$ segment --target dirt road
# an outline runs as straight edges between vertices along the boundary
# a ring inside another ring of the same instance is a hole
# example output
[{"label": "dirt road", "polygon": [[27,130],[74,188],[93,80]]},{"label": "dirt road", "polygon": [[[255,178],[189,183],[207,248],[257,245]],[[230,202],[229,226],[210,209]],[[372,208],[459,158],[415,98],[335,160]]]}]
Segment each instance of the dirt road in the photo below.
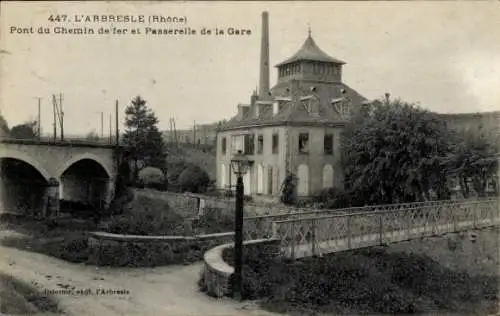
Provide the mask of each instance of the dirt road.
[{"label": "dirt road", "polygon": [[[206,296],[202,293],[198,292],[196,283],[198,279],[201,263],[185,266],[179,266],[148,268],[98,268],[91,266],[70,263],[41,254],[9,248],[0,245],[0,270],[24,281],[33,284],[42,290],[59,291],[55,295],[62,309],[69,315],[162,315],[175,316],[208,315],[235,316],[276,315],[258,309],[255,303],[248,302],[242,303],[236,302],[229,299],[214,299]],[[127,290],[129,294],[96,294],[98,289],[116,291]],[[0,232],[0,238],[17,233],[5,230]],[[72,289],[72,294],[67,293]]]}]

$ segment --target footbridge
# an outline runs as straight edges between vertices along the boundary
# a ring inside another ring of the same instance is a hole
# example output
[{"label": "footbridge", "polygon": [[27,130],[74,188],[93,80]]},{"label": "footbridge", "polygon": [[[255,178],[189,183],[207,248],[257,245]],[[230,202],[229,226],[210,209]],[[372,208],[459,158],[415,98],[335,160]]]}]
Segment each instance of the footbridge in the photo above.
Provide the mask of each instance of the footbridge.
[{"label": "footbridge", "polygon": [[331,210],[320,210],[274,215],[251,217],[246,218],[244,223],[245,235],[246,240],[252,240],[264,238],[272,238],[280,240],[282,255],[292,259],[311,256],[321,256],[325,254],[379,245],[385,245],[410,240],[496,226],[500,226],[500,200],[496,198],[485,198],[474,200],[456,200],[373,206]]}]

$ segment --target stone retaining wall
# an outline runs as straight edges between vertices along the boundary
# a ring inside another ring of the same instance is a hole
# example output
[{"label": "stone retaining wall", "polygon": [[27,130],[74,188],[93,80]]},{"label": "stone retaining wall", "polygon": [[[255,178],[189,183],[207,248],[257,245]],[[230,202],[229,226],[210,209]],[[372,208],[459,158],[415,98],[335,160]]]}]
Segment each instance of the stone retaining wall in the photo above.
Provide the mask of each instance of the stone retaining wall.
[{"label": "stone retaining wall", "polygon": [[[208,211],[216,209],[221,211],[223,215],[234,215],[235,202],[234,198],[223,198],[197,194],[188,193],[182,194],[164,191],[160,191],[149,189],[141,189],[135,188],[134,190],[137,197],[145,197],[165,202],[172,209],[186,217],[192,217],[198,215],[198,200],[202,198],[205,202],[205,206]],[[291,212],[310,211],[314,209],[300,208],[291,207],[279,204],[263,203],[249,202],[245,202],[244,207],[245,217],[282,214],[286,214]]]},{"label": "stone retaining wall", "polygon": [[[202,272],[203,276],[202,280],[204,289],[210,296],[221,297],[229,295],[231,292],[231,277],[234,272],[234,268],[227,263],[224,259],[224,254],[229,251],[233,251],[234,243],[228,243],[211,249],[204,254],[204,266]],[[244,256],[257,256],[271,259],[280,256],[280,240],[276,239],[260,239],[256,240],[244,241]]]},{"label": "stone retaining wall", "polygon": [[221,244],[229,242],[233,240],[234,232],[188,236],[149,236],[127,235],[114,234],[103,232],[91,232],[88,239],[89,254],[88,263],[96,265],[127,266],[151,266],[162,265],[172,263],[181,263],[184,261],[193,261],[197,259],[202,259],[203,253],[209,249]]}]

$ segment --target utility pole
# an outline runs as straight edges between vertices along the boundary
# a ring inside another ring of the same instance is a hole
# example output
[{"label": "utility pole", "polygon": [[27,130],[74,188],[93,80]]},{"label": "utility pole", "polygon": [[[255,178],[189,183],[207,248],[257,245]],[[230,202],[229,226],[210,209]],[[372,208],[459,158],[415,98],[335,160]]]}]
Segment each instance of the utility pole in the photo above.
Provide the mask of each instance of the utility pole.
[{"label": "utility pole", "polygon": [[37,131],[39,141],[41,138],[41,99],[42,98],[38,97],[38,129]]},{"label": "utility pole", "polygon": [[62,93],[60,93],[59,96],[59,102],[60,118],[61,136],[61,141],[65,140],[64,139],[64,114],[63,107],[62,103],[63,99]]},{"label": "utility pole", "polygon": [[175,118],[172,118],[172,122],[174,131],[175,145],[177,148],[178,144],[178,140],[176,128],[175,123]]},{"label": "utility pole", "polygon": [[115,109],[115,128],[116,144],[118,147],[119,143],[119,116],[118,107],[118,100],[116,100]]},{"label": "utility pole", "polygon": [[170,143],[173,143],[173,135],[172,122],[172,118],[169,118],[169,122],[170,136],[169,134]]},{"label": "utility pole", "polygon": [[193,127],[193,143],[195,147],[197,147],[196,136],[196,123],[194,120]]},{"label": "utility pole", "polygon": [[53,96],[53,101],[52,99],[53,107],[53,139],[55,143],[57,136],[57,117],[56,110],[57,112],[56,105],[56,99],[54,94]]},{"label": "utility pole", "polygon": [[103,122],[104,118],[103,120],[104,115],[102,111],[101,114],[101,121],[100,119],[101,127],[101,138],[104,138],[103,135],[104,137],[103,132],[104,124]]},{"label": "utility pole", "polygon": [[112,116],[113,115],[109,114],[109,144],[112,144]]}]

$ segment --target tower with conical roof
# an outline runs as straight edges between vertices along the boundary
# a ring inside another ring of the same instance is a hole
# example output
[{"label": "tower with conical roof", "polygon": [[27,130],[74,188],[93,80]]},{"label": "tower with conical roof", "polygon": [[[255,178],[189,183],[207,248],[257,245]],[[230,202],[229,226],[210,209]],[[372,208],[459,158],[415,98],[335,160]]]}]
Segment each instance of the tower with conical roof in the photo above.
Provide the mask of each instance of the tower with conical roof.
[{"label": "tower with conical roof", "polygon": [[310,28],[308,34],[308,36],[303,44],[300,48],[294,55],[282,62],[276,65],[278,72],[278,83],[289,81],[293,79],[300,80],[308,80],[320,82],[340,83],[342,80],[342,66],[346,63],[338,59],[331,57],[320,49],[312,37]]},{"label": "tower with conical roof", "polygon": [[239,104],[237,113],[217,135],[217,183],[220,188],[232,188],[237,180],[230,167],[231,157],[240,150],[247,155],[253,164],[244,178],[245,194],[257,197],[265,196],[278,198],[281,193],[279,188],[288,174],[294,174],[298,179],[297,196],[304,197],[315,195],[322,189],[342,186],[342,170],[338,169],[340,154],[340,135],[349,120],[349,109],[367,100],[343,82],[342,73],[345,62],[333,57],[321,50],[313,38],[310,29],[304,42],[295,54],[276,65],[277,73],[276,84],[270,89],[269,70],[269,26],[268,13],[263,11],[259,69],[259,86],[252,93],[249,104]]}]

